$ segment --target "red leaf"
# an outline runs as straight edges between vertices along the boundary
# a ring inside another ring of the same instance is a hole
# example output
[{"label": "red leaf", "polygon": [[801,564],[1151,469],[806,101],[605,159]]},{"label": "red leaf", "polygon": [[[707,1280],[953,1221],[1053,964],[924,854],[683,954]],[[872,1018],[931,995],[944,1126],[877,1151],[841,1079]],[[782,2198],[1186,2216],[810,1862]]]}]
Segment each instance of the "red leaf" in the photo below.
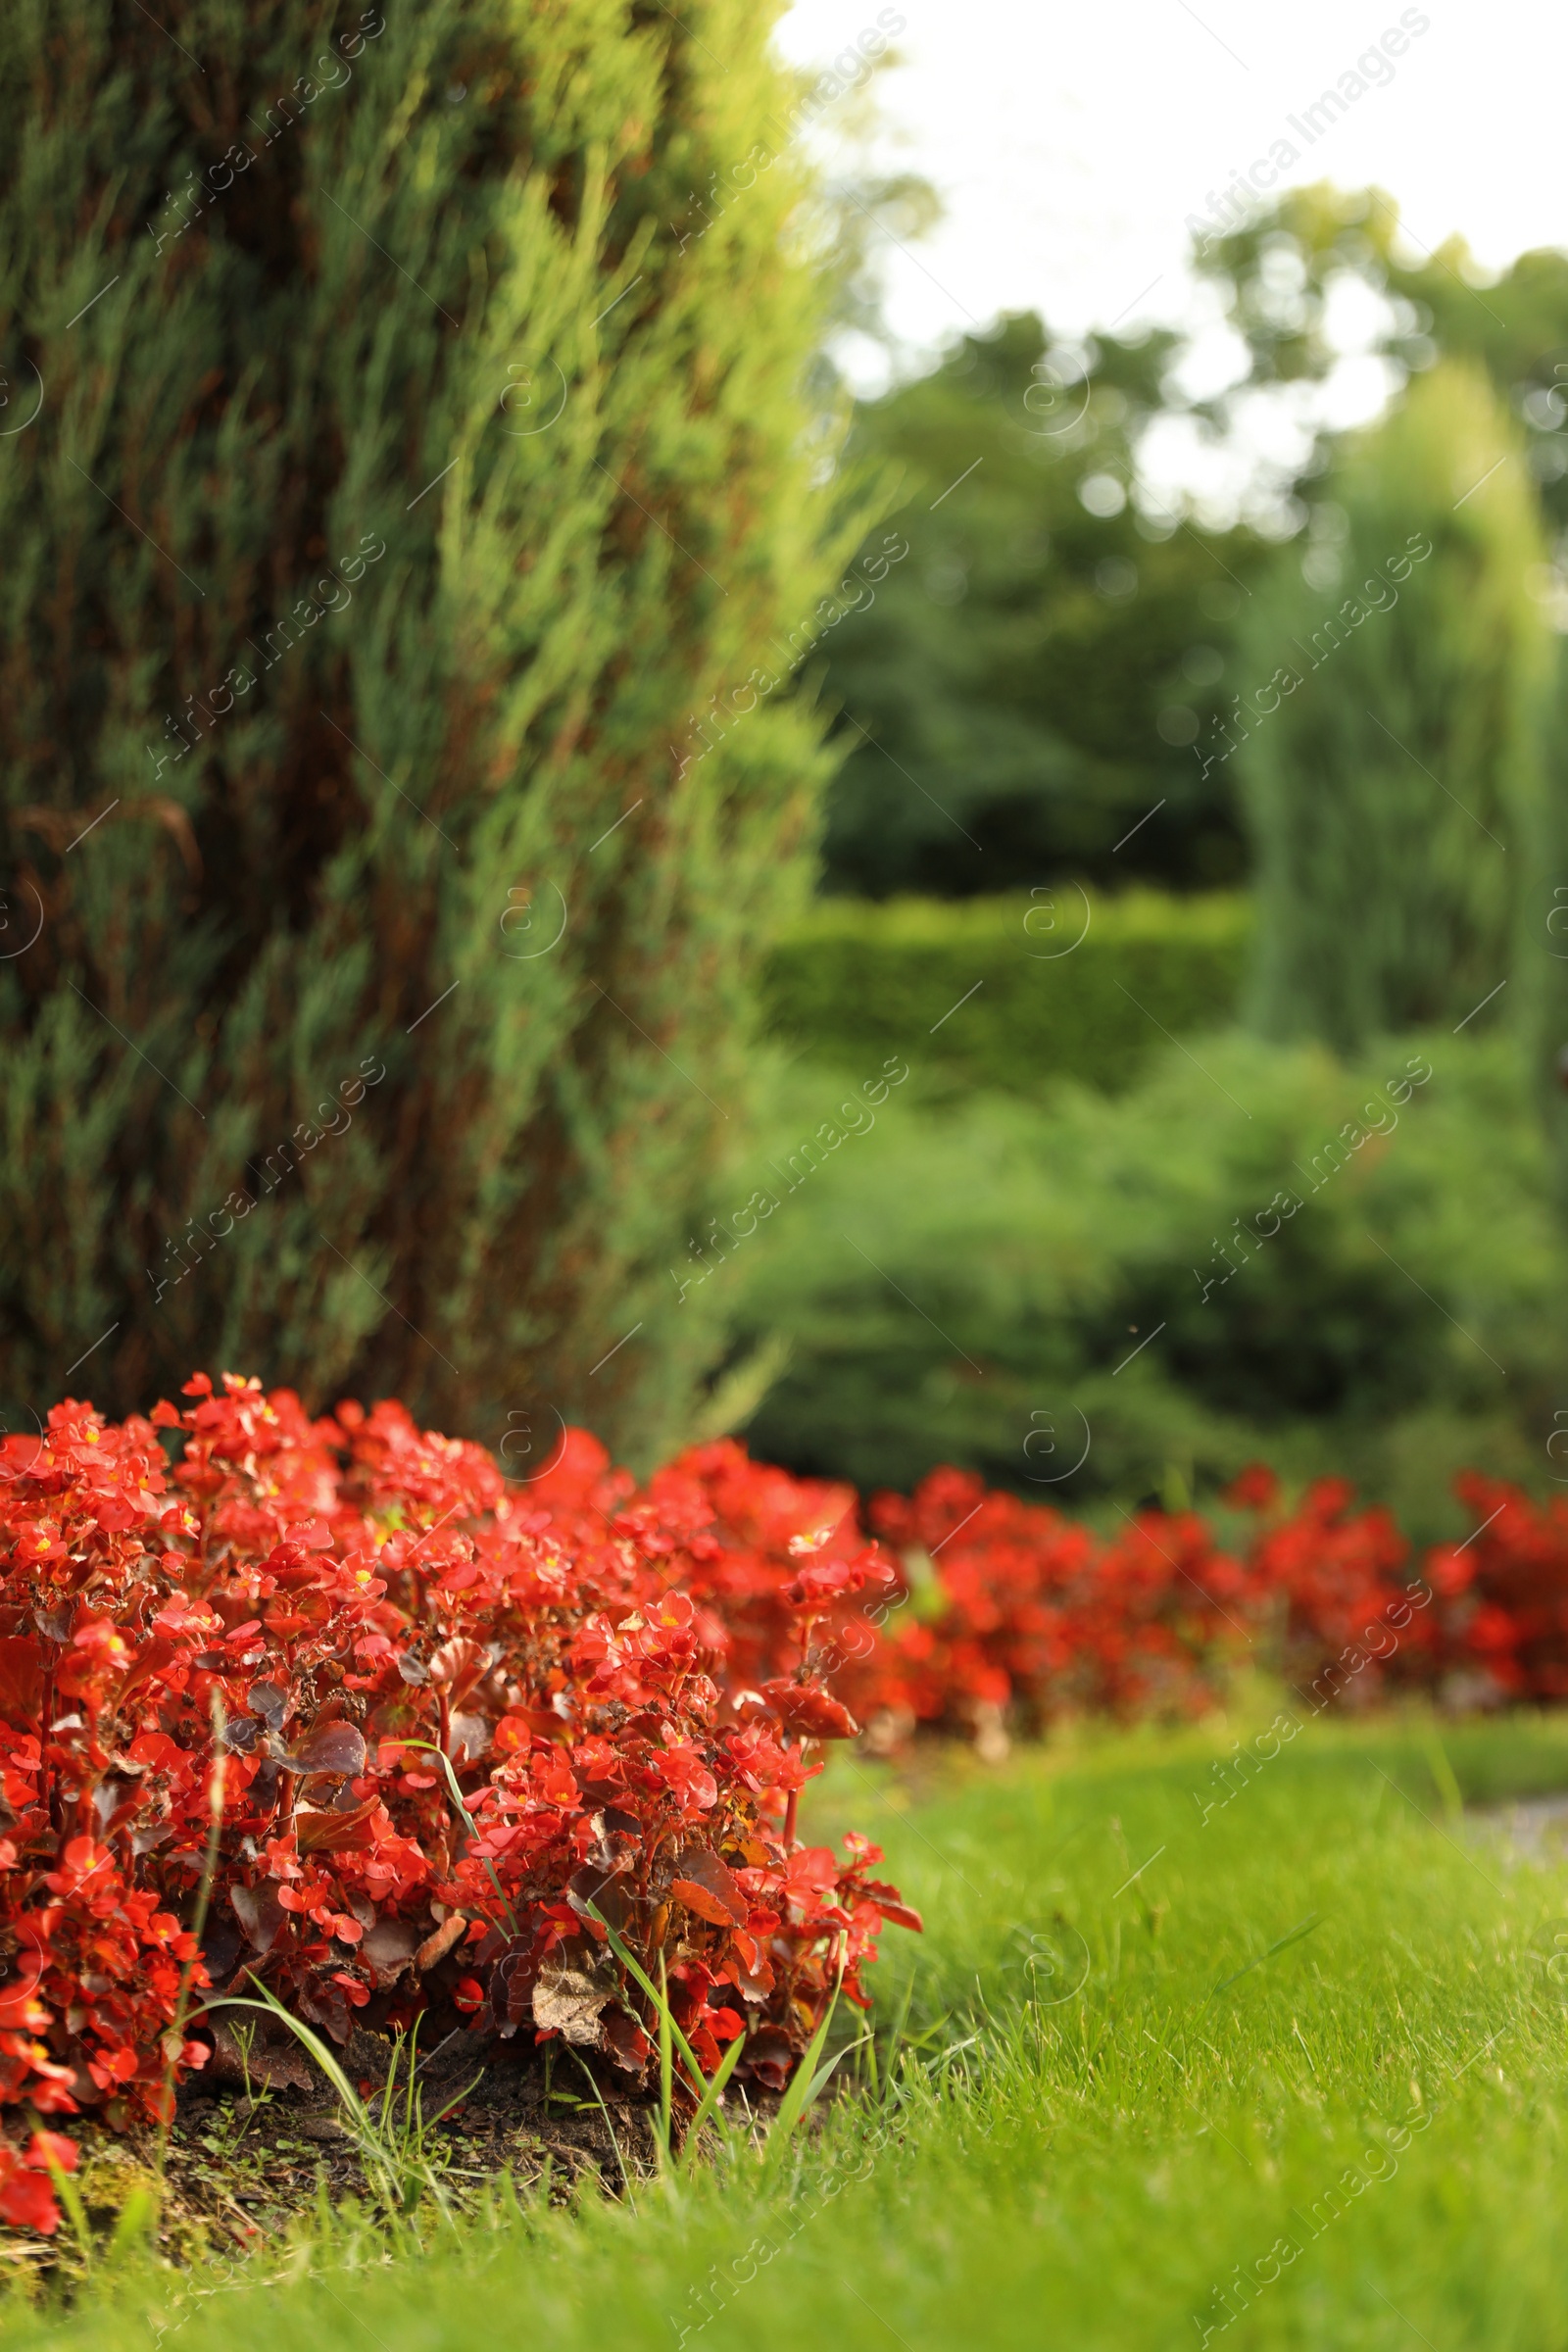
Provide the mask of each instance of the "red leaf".
[{"label": "red leaf", "polygon": [[180,1653],[178,1644],[161,1636],[156,1636],[137,1651],[127,1673],[120,1687],[118,1703],[123,1705],[127,1697],[138,1686],[164,1671]]},{"label": "red leaf", "polygon": [[41,1651],[35,1638],[12,1636],[0,1639],[0,1718],[19,1727],[37,1728],[41,1707],[43,1684]]},{"label": "red leaf", "polygon": [[305,1775],[361,1775],[365,1771],[367,1751],[364,1738],[358,1727],[348,1722],[336,1721],[322,1727],[314,1733],[284,1760],[286,1770]]},{"label": "red leaf", "polygon": [[51,2236],[59,2227],[60,2216],[51,2181],[47,2174],[24,2170],[15,2174],[0,2189],[0,2218],[18,2227],[28,2228]]},{"label": "red leaf", "polygon": [[465,1936],[469,1923],[462,1913],[451,1916],[431,1933],[419,1945],[414,1955],[415,1968],[423,1974],[435,1967]]},{"label": "red leaf", "polygon": [[676,1878],[672,1884],[672,1893],[698,1916],[717,1927],[726,1928],[736,1924],[725,1906],[715,1897],[687,1878]]},{"label": "red leaf", "polygon": [[488,1649],[466,1639],[453,1639],[442,1644],[428,1660],[429,1681],[432,1685],[445,1690],[452,1706],[457,1707],[489,1669],[490,1662]]},{"label": "red leaf", "polygon": [[760,1693],[766,1707],[783,1728],[802,1738],[824,1740],[857,1738],[860,1728],[849,1711],[817,1685],[781,1679],[762,1684]]},{"label": "red leaf", "polygon": [[683,1848],[674,1859],[679,1876],[674,1880],[673,1892],[691,1908],[714,1925],[747,1927],[752,1907],[739,1883],[718,1854],[707,1845],[695,1844]]},{"label": "red leaf", "polygon": [[8,2032],[36,2030],[47,2022],[47,2013],[37,1998],[37,1987],[41,1975],[42,1968],[0,1992],[0,2029]]},{"label": "red leaf", "polygon": [[25,2162],[33,2168],[45,2170],[52,2164],[69,2175],[77,2169],[78,2150],[75,2142],[64,2134],[43,2130],[34,2130],[29,2142]]},{"label": "red leaf", "polygon": [[373,1796],[345,1811],[297,1811],[293,1819],[299,1854],[339,1851],[366,1846],[373,1841],[367,1833],[371,1816],[379,1809],[380,1797]]}]

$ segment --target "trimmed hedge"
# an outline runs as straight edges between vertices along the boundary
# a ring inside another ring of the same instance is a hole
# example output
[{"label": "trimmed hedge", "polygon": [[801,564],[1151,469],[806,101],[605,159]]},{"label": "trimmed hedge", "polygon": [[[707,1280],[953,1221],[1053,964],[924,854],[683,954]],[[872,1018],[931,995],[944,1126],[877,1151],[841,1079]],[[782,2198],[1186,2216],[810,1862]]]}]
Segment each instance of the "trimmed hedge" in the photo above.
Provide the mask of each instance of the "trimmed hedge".
[{"label": "trimmed hedge", "polygon": [[1139,890],[1107,901],[1069,883],[1017,896],[962,901],[826,901],[784,934],[764,963],[762,1018],[770,1032],[834,1061],[902,1053],[917,1066],[933,1057],[975,1083],[1028,1093],[1045,1078],[1070,1077],[1111,1092],[1129,1085],[1171,1036],[1225,1023],[1234,1013],[1251,942],[1251,904],[1239,894],[1182,898]]}]

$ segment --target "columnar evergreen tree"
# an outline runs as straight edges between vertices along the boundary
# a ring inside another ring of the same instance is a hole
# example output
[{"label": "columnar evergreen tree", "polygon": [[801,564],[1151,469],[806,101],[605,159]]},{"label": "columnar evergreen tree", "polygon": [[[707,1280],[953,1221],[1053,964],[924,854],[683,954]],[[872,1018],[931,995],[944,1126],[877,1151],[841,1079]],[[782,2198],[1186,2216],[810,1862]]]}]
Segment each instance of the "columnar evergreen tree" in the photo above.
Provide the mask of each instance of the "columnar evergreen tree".
[{"label": "columnar evergreen tree", "polygon": [[123,0],[18,0],[0,17],[0,796],[8,833],[0,945],[0,1346],[11,1419],[68,1388],[120,1410],[207,1361],[300,1381],[315,1397],[388,1391],[538,1465],[563,1412],[640,1451],[671,1441],[712,1342],[668,1274],[745,1109],[744,985],[758,946],[805,880],[825,757],[769,638],[808,617],[864,520],[836,512],[808,379],[822,291],[788,233],[808,187],[786,149],[800,93],[765,54],[771,8],[692,0],[676,16],[648,0],[166,0],[154,17]]},{"label": "columnar evergreen tree", "polygon": [[1568,1215],[1568,642],[1558,636],[1545,731],[1545,788],[1542,794],[1518,960],[1517,986],[1538,1094],[1544,1110],[1550,1149],[1551,1169],[1560,1209]]},{"label": "columnar evergreen tree", "polygon": [[1283,551],[1271,580],[1259,585],[1243,633],[1243,693],[1222,728],[1196,748],[1203,760],[1236,759],[1257,861],[1256,1020],[1271,1035],[1314,1034],[1347,1051],[1377,1030],[1466,1016],[1512,973],[1543,814],[1540,719],[1550,636],[1539,599],[1542,551],[1537,504],[1514,439],[1484,377],[1447,362],[1414,382],[1402,405],[1346,454],[1304,560],[1298,543]]}]

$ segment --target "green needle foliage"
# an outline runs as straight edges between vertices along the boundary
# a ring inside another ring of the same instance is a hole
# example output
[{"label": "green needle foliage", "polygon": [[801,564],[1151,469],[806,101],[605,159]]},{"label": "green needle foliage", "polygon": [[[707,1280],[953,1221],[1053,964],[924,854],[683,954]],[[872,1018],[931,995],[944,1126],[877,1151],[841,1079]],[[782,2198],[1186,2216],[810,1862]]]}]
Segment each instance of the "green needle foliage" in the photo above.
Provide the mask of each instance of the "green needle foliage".
[{"label": "green needle foliage", "polygon": [[[920,1055],[909,1024],[909,1079],[875,1102],[876,1057],[801,1065],[781,1095],[776,1131],[729,1200],[738,1210],[753,1184],[768,1185],[779,1205],[750,1235],[736,1216],[710,1244],[705,1289],[730,1299],[738,1347],[774,1349],[775,1378],[745,1427],[757,1458],[906,1493],[939,1461],[1111,1528],[1145,1496],[1206,1508],[1247,1461],[1267,1459],[1290,1481],[1342,1475],[1392,1508],[1413,1542],[1458,1541],[1469,1530],[1451,1496],[1454,1471],[1471,1464],[1545,1493],[1561,1464],[1543,1449],[1568,1380],[1558,1303],[1568,1269],[1543,1135],[1514,1039],[1472,1022],[1463,1032],[1381,1040],[1348,1064],[1310,1043],[1282,1048],[1242,1032],[1191,1035],[1116,1097],[1059,1082],[1029,1098],[969,1090]],[[1412,1065],[1433,1070],[1399,1108],[1385,1089]]]},{"label": "green needle foliage", "polygon": [[1400,409],[1347,455],[1328,513],[1342,536],[1339,557],[1327,537],[1305,562],[1322,564],[1311,586],[1295,550],[1284,553],[1249,615],[1242,658],[1249,685],[1226,728],[1200,748],[1223,760],[1235,750],[1256,856],[1258,905],[1255,1019],[1267,1035],[1316,1036],[1347,1052],[1376,1033],[1422,1022],[1456,1024],[1510,976],[1541,825],[1540,718],[1550,640],[1530,580],[1543,556],[1537,503],[1513,437],[1484,377],[1451,362],[1415,380]]},{"label": "green needle foliage", "polygon": [[155,18],[110,0],[17,0],[0,24],[0,793],[7,832],[0,1006],[8,1077],[0,1143],[0,1343],[11,1408],[75,1388],[115,1411],[146,1400],[200,1361],[404,1397],[539,1467],[562,1411],[642,1455],[676,1438],[710,1338],[665,1273],[748,1100],[739,1020],[756,953],[803,889],[825,755],[783,658],[708,755],[687,757],[691,721],[810,612],[865,523],[826,482],[835,424],[810,387],[826,289],[810,256],[811,186],[785,152],[800,94],[765,51],[772,10],[702,0],[676,15],[641,0],[403,0],[385,12],[296,0],[174,0]]},{"label": "green needle foliage", "polygon": [[1546,789],[1542,797],[1518,963],[1519,1009],[1550,1145],[1552,1171],[1560,1208],[1568,1213],[1568,658],[1559,639],[1546,730]]}]

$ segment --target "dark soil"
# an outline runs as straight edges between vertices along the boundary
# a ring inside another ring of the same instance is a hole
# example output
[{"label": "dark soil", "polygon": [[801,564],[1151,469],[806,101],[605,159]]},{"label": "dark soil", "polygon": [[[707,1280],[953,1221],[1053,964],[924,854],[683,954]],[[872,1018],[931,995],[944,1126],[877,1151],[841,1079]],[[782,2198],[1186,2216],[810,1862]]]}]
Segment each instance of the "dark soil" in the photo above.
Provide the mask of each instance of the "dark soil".
[{"label": "dark soil", "polygon": [[[157,2194],[158,2136],[146,2127],[117,2134],[87,2117],[71,2127],[82,2154],[76,2183],[96,2241],[106,2242],[138,2191],[154,2193],[160,2216],[159,2252],[176,2267],[206,2269],[217,2257],[280,2251],[294,2224],[313,2217],[322,2196],[334,2210],[354,2204],[372,2222],[380,2209],[335,2090],[298,2042],[280,2032],[250,2043],[245,2059],[220,2031],[212,2064],[180,2087],[161,2193]],[[453,2206],[460,2208],[509,2177],[519,2198],[533,2192],[564,2203],[586,2187],[615,2195],[657,2168],[656,2105],[647,2094],[604,2079],[618,2072],[600,2055],[582,2060],[562,2041],[541,2049],[501,2042],[481,2046],[465,2031],[416,2062],[416,2096],[427,2122],[423,2146]],[[52,2239],[23,2230],[0,2232],[0,2267],[68,2285],[83,2272],[80,2251],[68,2225]],[[395,2048],[385,2036],[357,2029],[339,2058],[346,2074],[377,2119]],[[390,2136],[396,2137],[407,2109],[408,2057],[398,2055]],[[760,2123],[778,2101],[753,2095]],[[746,2112],[734,2091],[724,2103],[733,2114]]]},{"label": "dark soil", "polygon": [[[434,2047],[415,2063],[416,2098],[429,2124],[424,2143],[456,2204],[507,2174],[520,2192],[541,2187],[564,2200],[586,2183],[612,2193],[655,2169],[655,2110],[648,2098],[601,2082],[602,2060],[591,2082],[585,2066],[564,2043],[520,2051],[507,2042],[481,2046],[466,2032]],[[296,2041],[253,2046],[247,2067],[221,2038],[212,2066],[181,2088],[166,2176],[172,2204],[246,2244],[285,2231],[291,2218],[315,2206],[322,2187],[334,2207],[350,2199],[372,2205],[373,2195],[336,2093]],[[387,2037],[357,2029],[340,2056],[345,2073],[377,2117],[394,2053]],[[407,2113],[408,2062],[398,2062],[389,2129],[395,2137]]]}]

